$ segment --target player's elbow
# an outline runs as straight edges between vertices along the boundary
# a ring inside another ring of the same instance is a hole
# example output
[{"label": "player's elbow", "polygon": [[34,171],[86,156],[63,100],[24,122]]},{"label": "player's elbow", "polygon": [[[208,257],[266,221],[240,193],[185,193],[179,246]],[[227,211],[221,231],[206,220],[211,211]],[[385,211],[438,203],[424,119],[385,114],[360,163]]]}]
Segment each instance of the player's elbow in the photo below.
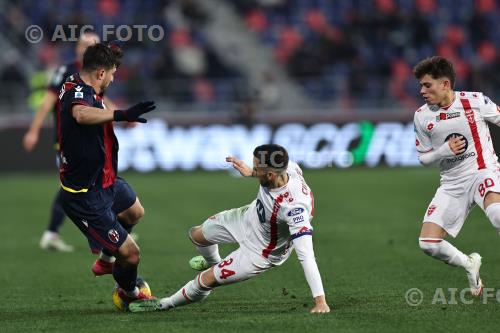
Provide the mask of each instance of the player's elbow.
[{"label": "player's elbow", "polygon": [[78,110],[73,112],[73,116],[75,120],[78,124],[86,124],[87,120],[86,118],[85,112],[80,111],[82,110]]}]

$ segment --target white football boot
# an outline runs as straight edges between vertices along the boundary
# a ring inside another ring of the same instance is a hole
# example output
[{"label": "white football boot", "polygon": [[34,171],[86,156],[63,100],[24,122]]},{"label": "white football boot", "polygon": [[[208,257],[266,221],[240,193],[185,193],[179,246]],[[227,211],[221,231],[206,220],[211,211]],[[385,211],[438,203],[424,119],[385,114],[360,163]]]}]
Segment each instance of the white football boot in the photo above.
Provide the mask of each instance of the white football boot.
[{"label": "white football boot", "polygon": [[472,295],[477,296],[481,295],[483,291],[483,284],[479,272],[481,265],[481,256],[477,253],[471,253],[468,258],[468,266],[466,270]]},{"label": "white football boot", "polygon": [[52,250],[62,252],[72,252],[74,251],[74,247],[64,242],[60,237],[58,233],[53,232],[49,231],[45,231],[40,241],[39,245],[41,249],[46,250]]}]

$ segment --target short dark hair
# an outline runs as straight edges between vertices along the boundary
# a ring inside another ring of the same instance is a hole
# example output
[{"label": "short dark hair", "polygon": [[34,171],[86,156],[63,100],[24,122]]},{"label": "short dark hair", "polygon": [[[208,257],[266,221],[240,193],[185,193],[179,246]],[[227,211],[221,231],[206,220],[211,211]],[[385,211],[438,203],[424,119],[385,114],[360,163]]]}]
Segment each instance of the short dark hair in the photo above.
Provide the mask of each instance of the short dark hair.
[{"label": "short dark hair", "polygon": [[109,47],[108,45],[101,43],[96,44],[88,47],[83,55],[83,59],[82,70],[88,72],[101,68],[108,70],[116,66],[118,68],[121,63],[121,59],[123,55],[121,48],[115,47]]},{"label": "short dark hair", "polygon": [[280,171],[286,170],[288,165],[289,159],[288,153],[285,148],[279,145],[275,144],[266,144],[258,146],[254,149],[253,156],[258,159],[259,162],[258,167],[271,168],[276,169]]},{"label": "short dark hair", "polygon": [[432,78],[437,79],[445,77],[449,79],[451,84],[451,88],[453,89],[455,84],[456,79],[456,75],[453,64],[445,58],[438,56],[434,56],[425,59],[419,62],[413,69],[413,74],[419,81],[424,75],[429,74]]}]

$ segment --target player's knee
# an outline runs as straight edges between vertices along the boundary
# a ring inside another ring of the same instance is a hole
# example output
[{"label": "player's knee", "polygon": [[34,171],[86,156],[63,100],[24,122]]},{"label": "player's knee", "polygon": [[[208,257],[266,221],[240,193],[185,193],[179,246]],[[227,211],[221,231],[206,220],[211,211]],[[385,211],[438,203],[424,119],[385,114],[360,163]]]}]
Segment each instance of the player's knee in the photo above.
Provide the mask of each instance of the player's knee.
[{"label": "player's knee", "polygon": [[428,255],[431,256],[435,256],[439,251],[439,249],[441,245],[442,239],[438,238],[419,238],[419,245],[422,251]]},{"label": "player's knee", "polygon": [[129,253],[127,257],[125,259],[126,264],[133,266],[138,266],[140,261],[140,252],[138,248],[137,249]]},{"label": "player's knee", "polygon": [[203,234],[201,226],[195,226],[190,229],[188,233],[188,236],[192,243],[197,246],[207,246],[212,245],[211,243],[206,240]]},{"label": "player's knee", "polygon": [[139,264],[140,260],[140,250],[138,246],[134,243],[129,243],[125,248],[121,248],[119,252],[120,258],[119,258],[121,263],[125,265],[136,266]]},{"label": "player's knee", "polygon": [[214,269],[213,267],[199,274],[197,277],[198,282],[201,288],[207,289],[211,289],[216,287],[220,285],[219,284],[216,279],[215,276]]},{"label": "player's knee", "polygon": [[129,220],[130,218],[130,224],[133,225],[137,224],[141,218],[145,215],[145,210],[141,204],[137,205],[130,213]]},{"label": "player's knee", "polygon": [[500,232],[500,203],[491,203],[485,210],[485,212],[488,218],[492,224],[496,229],[496,230]]}]

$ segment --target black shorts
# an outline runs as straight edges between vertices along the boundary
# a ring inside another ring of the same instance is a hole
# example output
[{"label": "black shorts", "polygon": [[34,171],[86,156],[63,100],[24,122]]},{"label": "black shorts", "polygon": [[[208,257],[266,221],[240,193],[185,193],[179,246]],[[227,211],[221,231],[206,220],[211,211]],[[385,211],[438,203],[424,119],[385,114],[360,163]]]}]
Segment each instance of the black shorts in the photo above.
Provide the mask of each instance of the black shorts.
[{"label": "black shorts", "polygon": [[116,253],[127,237],[128,233],[119,222],[117,218],[117,214],[131,207],[136,202],[136,194],[127,182],[121,178],[117,178],[114,185],[106,189],[92,189],[85,193],[71,193],[63,190],[62,199],[62,205],[66,214],[88,239],[92,253],[98,253],[103,247],[114,253]]}]

